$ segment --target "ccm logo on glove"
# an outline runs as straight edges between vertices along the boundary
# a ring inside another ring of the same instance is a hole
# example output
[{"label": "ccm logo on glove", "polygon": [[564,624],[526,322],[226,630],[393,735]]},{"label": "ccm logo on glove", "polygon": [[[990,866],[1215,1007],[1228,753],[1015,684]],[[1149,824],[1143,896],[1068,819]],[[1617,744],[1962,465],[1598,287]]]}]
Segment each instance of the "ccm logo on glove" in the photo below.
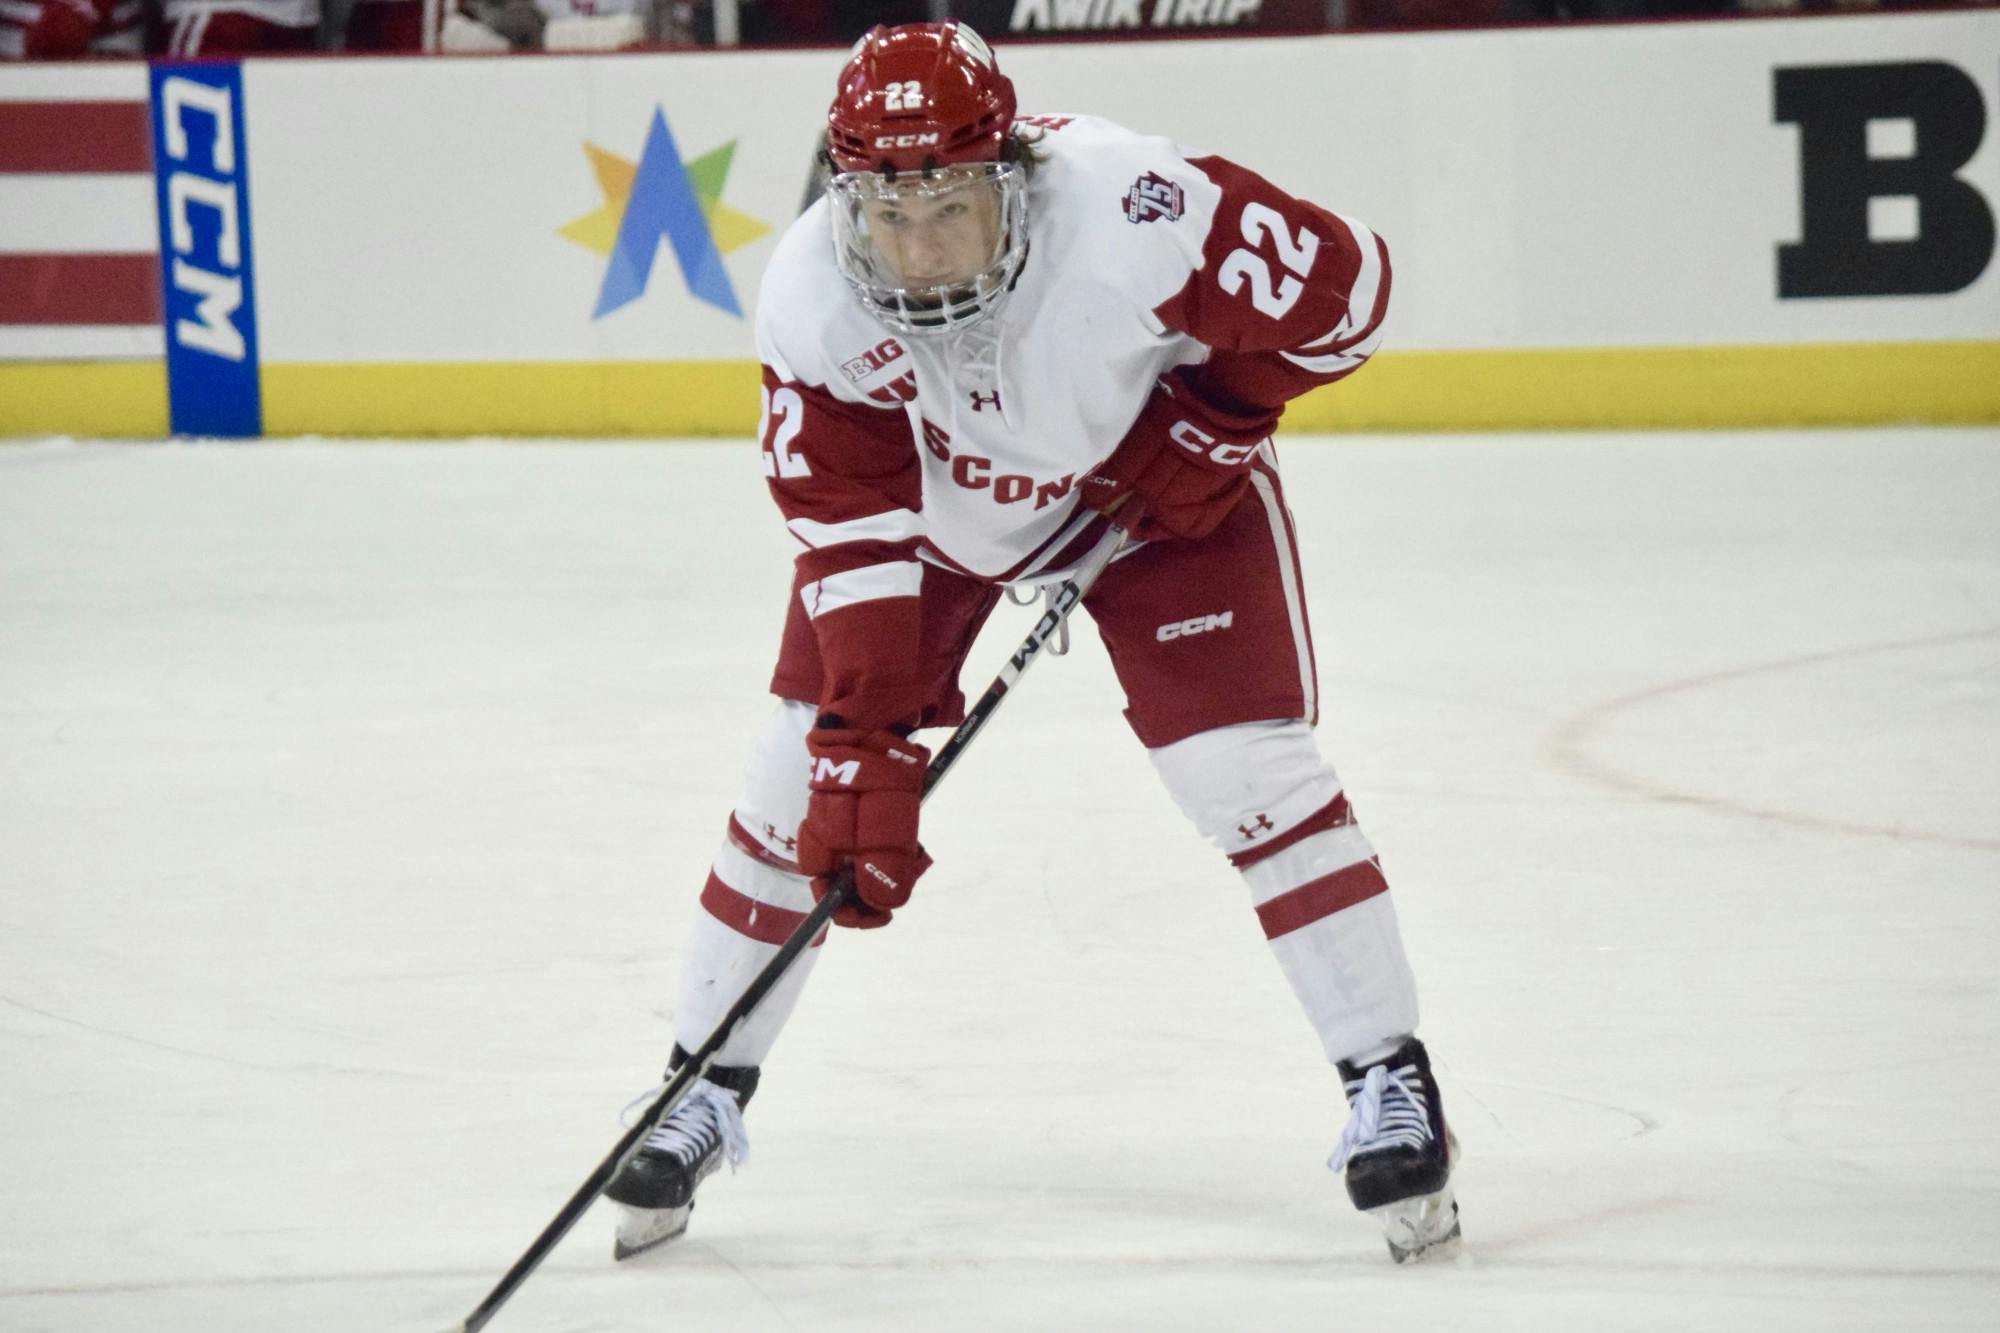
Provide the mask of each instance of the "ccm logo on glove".
[{"label": "ccm logo on glove", "polygon": [[807,735],[812,774],[807,812],[798,836],[797,865],[813,878],[814,899],[824,899],[842,870],[852,871],[854,890],[832,918],[837,925],[869,928],[887,924],[894,910],[903,906],[930,860],[918,841],[918,813],[929,754],[926,748],[887,730],[864,731],[820,726]]},{"label": "ccm logo on glove", "polygon": [[1189,421],[1179,420],[1169,431],[1169,437],[1184,448],[1198,455],[1206,457],[1221,467],[1231,467],[1246,463],[1255,452],[1256,444],[1237,444],[1221,443]]},{"label": "ccm logo on glove", "polygon": [[859,761],[849,761],[837,764],[830,759],[820,757],[817,761],[817,767],[813,777],[815,784],[831,781],[844,785],[851,785],[859,773]]},{"label": "ccm logo on glove", "polygon": [[1140,540],[1205,537],[1223,522],[1250,486],[1249,476],[1257,451],[1278,421],[1276,409],[1237,411],[1204,400],[1183,368],[1162,377],[1117,448],[1083,480],[1082,499]]},{"label": "ccm logo on glove", "polygon": [[[846,786],[852,786],[860,775],[861,761],[852,759],[836,763],[833,759],[823,756],[818,758],[813,780],[815,785],[831,782]],[[885,755],[890,759],[915,765],[923,763],[914,755],[890,748]]]}]

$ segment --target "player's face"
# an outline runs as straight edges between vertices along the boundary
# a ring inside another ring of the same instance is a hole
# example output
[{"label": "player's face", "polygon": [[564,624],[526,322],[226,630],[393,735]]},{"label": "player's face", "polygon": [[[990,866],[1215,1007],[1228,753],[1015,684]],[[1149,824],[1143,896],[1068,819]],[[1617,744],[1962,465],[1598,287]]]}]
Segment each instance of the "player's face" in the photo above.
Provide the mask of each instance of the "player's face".
[{"label": "player's face", "polygon": [[997,193],[986,180],[970,180],[941,188],[919,186],[864,201],[861,208],[869,237],[886,267],[907,290],[920,291],[968,284],[992,265],[1000,242],[1000,211]]},{"label": "player's face", "polygon": [[915,334],[964,326],[992,312],[1006,297],[1025,260],[1027,248],[1027,175],[1019,163],[962,164],[924,173],[883,174],[863,172],[835,174],[827,186],[835,263],[857,296],[887,326]]}]

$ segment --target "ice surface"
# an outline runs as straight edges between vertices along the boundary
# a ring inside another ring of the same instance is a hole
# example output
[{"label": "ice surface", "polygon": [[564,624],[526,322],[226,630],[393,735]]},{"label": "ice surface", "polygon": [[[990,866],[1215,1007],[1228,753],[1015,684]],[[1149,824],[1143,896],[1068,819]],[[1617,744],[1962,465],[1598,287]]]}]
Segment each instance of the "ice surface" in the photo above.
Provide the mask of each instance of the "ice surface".
[{"label": "ice surface", "polygon": [[[1321,1164],[1343,1121],[1338,1093],[1226,866],[1182,824],[1120,720],[1116,687],[1092,635],[1032,673],[926,814],[937,867],[893,930],[836,938],[752,1108],[750,1165],[709,1182],[685,1242],[614,1268],[609,1208],[595,1210],[492,1327],[579,1333],[650,1330],[1842,1330],[1994,1328],[2000,1265],[2000,432],[1992,430],[1287,441],[1326,705],[1321,735],[1390,871],[1458,1136],[1467,1258],[1457,1266],[1397,1270]],[[50,445],[0,448],[0,1331],[435,1330],[469,1311],[617,1137],[616,1111],[658,1074],[682,938],[764,697],[791,553],[746,444]],[[1029,612],[1003,607],[967,670],[975,693],[1025,629]]]}]

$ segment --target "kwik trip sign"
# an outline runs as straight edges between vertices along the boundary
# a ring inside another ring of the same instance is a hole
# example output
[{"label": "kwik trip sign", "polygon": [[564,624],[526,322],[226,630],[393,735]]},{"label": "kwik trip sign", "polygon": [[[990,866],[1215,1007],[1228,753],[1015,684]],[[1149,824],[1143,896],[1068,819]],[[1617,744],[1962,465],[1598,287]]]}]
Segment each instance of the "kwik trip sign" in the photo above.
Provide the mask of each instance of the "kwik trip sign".
[{"label": "kwik trip sign", "polygon": [[1993,201],[1961,173],[1981,146],[1989,112],[1973,74],[1955,64],[1935,60],[1898,63],[1781,67],[1774,71],[1774,119],[1798,126],[1801,240],[1777,247],[1777,288],[1780,299],[1949,294],[1971,286],[1990,264],[1996,246]]}]

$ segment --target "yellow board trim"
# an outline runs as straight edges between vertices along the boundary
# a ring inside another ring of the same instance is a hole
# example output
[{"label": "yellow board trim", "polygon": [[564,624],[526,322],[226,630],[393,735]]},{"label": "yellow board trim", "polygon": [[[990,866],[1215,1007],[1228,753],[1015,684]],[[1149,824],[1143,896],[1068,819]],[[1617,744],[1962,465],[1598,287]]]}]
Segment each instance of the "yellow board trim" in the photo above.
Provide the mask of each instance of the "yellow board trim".
[{"label": "yellow board trim", "polygon": [[[2000,340],[1916,343],[1485,351],[1389,351],[1347,381],[1308,394],[1289,406],[1284,425],[1289,433],[1667,428],[2000,423]],[[266,434],[360,436],[743,436],[756,429],[759,369],[750,361],[266,365],[261,378]],[[0,435],[162,436],[168,427],[163,363],[0,363]]]},{"label": "yellow board trim", "polygon": [[1285,428],[1299,432],[1702,428],[1920,423],[1965,424],[2000,422],[2000,340],[1880,344],[1753,345],[1686,348],[1609,348],[1463,352],[1385,352],[1349,379],[1308,394],[1286,408]]},{"label": "yellow board trim", "polygon": [[326,365],[266,365],[261,380],[267,435],[322,434],[392,436],[744,436],[757,428],[760,373],[755,362],[659,362],[489,363]]},{"label": "yellow board trim", "polygon": [[90,438],[158,438],[168,432],[167,382],[164,361],[130,361],[122,362],[62,362],[0,363],[0,436],[74,436]]}]

